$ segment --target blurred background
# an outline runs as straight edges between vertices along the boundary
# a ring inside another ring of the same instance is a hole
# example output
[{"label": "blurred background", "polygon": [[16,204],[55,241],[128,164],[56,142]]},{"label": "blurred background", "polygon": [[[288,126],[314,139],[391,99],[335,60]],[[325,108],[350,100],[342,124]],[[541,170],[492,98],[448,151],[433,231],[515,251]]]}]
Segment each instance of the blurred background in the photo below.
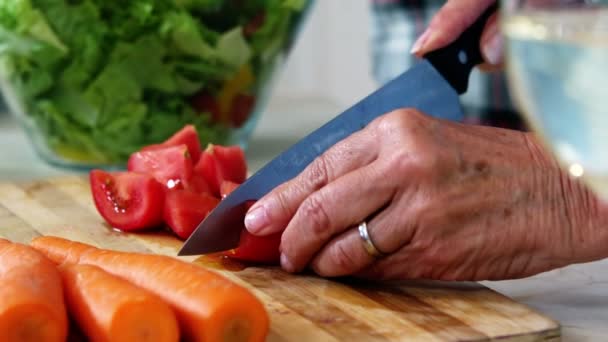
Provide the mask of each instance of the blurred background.
[{"label": "blurred background", "polygon": [[[295,44],[283,70],[279,72],[267,109],[263,113],[251,139],[247,155],[252,170],[257,169],[271,158],[377,87],[371,75],[372,63],[370,49],[370,0],[333,0],[331,1],[317,1]],[[0,179],[19,179],[66,173],[68,170],[58,169],[48,165],[37,156],[26,137],[13,117],[8,115],[5,105],[0,103]]]},{"label": "blurred background", "polygon": [[[395,76],[408,68],[414,61],[409,52],[414,40],[422,31],[434,13],[444,2],[440,0],[417,1],[387,0],[333,0],[329,1],[316,1],[296,40],[284,66],[280,68],[269,98],[268,106],[263,109],[248,145],[247,155],[251,171],[255,171],[279,153]],[[48,165],[36,155],[29,141],[12,116],[6,115],[6,109],[2,104],[0,115],[0,178],[22,178],[68,172]],[[467,113],[487,112],[486,100],[496,94],[504,94],[504,81],[501,74],[486,75],[474,70],[468,92],[462,97]],[[490,103],[490,107],[508,107],[509,99],[497,103]],[[494,117],[504,116],[508,118],[511,114],[500,113]],[[412,8],[421,14],[411,15]]]}]

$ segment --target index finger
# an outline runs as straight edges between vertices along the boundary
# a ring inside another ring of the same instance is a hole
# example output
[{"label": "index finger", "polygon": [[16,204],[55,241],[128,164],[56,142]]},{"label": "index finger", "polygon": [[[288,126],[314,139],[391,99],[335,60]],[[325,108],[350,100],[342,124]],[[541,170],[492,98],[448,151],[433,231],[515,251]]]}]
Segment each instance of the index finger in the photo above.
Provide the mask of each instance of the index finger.
[{"label": "index finger", "polygon": [[[453,42],[469,27],[475,22],[489,6],[496,2],[496,0],[449,0],[433,17],[426,31],[417,41],[412,50],[414,54],[420,57],[434,50],[444,47]],[[494,34],[497,26],[495,18],[486,24],[486,29],[482,38],[482,46],[488,38],[489,34]]]},{"label": "index finger", "polygon": [[369,164],[377,158],[378,150],[376,138],[370,133],[368,129],[364,129],[349,136],[332,147],[315,160],[303,171],[293,179],[279,186],[254,204],[249,210],[245,218],[245,226],[254,235],[268,235],[283,231],[301,204],[309,195],[325,186],[330,182],[351,171]]}]

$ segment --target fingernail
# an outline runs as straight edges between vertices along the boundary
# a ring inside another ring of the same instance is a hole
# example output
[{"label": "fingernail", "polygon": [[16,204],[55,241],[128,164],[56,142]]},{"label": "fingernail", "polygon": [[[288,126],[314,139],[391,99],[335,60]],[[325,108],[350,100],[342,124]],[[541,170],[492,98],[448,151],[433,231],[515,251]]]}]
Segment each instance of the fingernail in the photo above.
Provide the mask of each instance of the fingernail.
[{"label": "fingernail", "polygon": [[250,212],[246,214],[244,221],[247,230],[254,234],[261,232],[269,223],[268,215],[264,206],[259,206],[255,208]]},{"label": "fingernail", "polygon": [[489,64],[496,65],[500,63],[502,59],[503,53],[503,39],[501,34],[497,33],[490,38],[482,45],[482,52],[486,60]]},{"label": "fingernail", "polygon": [[289,260],[285,254],[281,254],[280,259],[281,265],[284,270],[291,273],[292,272],[296,271],[295,270],[292,263]]},{"label": "fingernail", "polygon": [[432,31],[428,28],[416,41],[410,51],[411,54],[417,54],[418,52],[422,50],[422,48],[428,39]]}]

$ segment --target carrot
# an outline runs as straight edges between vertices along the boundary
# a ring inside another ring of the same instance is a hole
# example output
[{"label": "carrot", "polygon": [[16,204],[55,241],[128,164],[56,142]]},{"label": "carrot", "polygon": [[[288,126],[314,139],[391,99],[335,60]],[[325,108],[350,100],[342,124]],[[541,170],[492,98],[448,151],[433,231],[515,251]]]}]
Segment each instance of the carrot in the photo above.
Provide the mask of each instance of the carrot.
[{"label": "carrot", "polygon": [[26,341],[39,342],[50,341],[54,342],[65,341],[68,331],[68,320],[63,298],[61,279],[58,271],[53,263],[31,247],[21,244],[9,242],[8,240],[0,239],[0,341]]},{"label": "carrot", "polygon": [[220,275],[196,265],[167,256],[149,254],[121,252],[99,249],[89,245],[56,237],[45,236],[36,238],[30,244],[58,263],[82,263],[95,265],[110,273],[123,278],[157,295],[171,305],[175,312],[183,335],[190,341],[264,341],[269,331],[269,317],[263,305],[251,292]]},{"label": "carrot", "polygon": [[170,341],[179,341],[179,330],[176,318],[169,306],[156,296],[138,287],[123,279],[110,274],[93,265],[77,265],[63,264],[59,268],[63,282],[65,296],[70,314],[78,323],[82,331],[94,342]]}]

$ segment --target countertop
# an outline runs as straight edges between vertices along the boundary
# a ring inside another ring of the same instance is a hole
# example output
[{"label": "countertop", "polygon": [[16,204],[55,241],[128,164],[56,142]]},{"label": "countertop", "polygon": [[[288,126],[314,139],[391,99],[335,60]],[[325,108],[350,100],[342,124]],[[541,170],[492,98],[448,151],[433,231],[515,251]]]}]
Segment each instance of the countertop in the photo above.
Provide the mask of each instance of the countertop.
[{"label": "countertop", "polygon": [[[608,341],[608,260],[591,263],[575,265],[519,280],[491,282],[482,283],[559,321],[562,326],[562,341]],[[261,119],[254,133],[247,152],[248,163],[253,172],[274,156],[322,124],[343,109],[332,103],[316,99],[273,99]],[[4,113],[0,113],[0,181],[13,180],[25,180],[70,174],[70,171],[52,167],[41,161],[33,150],[24,133],[12,117]]]}]

